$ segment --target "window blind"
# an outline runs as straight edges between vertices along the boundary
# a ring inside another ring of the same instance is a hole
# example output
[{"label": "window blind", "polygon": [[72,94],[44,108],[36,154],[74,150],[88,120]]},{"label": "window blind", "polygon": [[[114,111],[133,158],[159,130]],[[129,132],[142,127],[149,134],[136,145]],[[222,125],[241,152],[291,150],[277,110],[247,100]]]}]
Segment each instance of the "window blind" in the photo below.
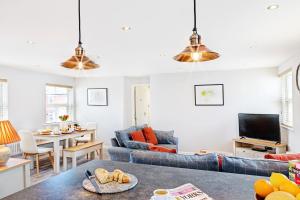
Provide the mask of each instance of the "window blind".
[{"label": "window blind", "polygon": [[286,126],[293,127],[293,79],[292,72],[290,71],[282,75],[281,76],[281,90],[282,88],[281,95],[281,118],[282,124]]},{"label": "window blind", "polygon": [[4,120],[8,119],[8,95],[7,84],[7,80],[5,79],[0,79],[0,120]]}]

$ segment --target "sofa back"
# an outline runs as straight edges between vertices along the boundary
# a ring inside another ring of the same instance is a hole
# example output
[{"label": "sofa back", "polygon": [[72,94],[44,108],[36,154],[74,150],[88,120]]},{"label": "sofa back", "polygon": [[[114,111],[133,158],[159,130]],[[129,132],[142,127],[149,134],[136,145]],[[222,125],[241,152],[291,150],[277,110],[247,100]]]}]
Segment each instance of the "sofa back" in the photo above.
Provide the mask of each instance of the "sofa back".
[{"label": "sofa back", "polygon": [[277,172],[282,173],[288,176],[288,163],[279,161],[271,160],[254,159],[246,158],[234,157],[230,157],[224,156],[222,159],[222,171],[224,172],[242,174],[252,175],[263,176],[270,176],[273,172]]},{"label": "sofa back", "polygon": [[130,154],[130,161],[133,163],[145,164],[156,165],[172,167],[185,168],[203,170],[215,171],[219,171],[218,160],[217,155],[213,153],[212,154],[198,155],[183,155],[179,154],[163,153],[159,152],[143,151],[132,151]]}]

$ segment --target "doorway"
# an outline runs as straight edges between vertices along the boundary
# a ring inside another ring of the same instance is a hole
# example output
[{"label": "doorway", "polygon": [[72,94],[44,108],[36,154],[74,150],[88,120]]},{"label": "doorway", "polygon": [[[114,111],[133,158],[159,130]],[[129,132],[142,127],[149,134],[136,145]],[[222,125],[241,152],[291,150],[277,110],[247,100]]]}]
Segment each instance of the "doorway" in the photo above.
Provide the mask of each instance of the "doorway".
[{"label": "doorway", "polygon": [[140,85],[134,85],[133,88],[133,109],[134,107],[133,113],[133,117],[134,125],[137,126],[145,124],[150,124],[150,85],[146,84],[142,84]]}]

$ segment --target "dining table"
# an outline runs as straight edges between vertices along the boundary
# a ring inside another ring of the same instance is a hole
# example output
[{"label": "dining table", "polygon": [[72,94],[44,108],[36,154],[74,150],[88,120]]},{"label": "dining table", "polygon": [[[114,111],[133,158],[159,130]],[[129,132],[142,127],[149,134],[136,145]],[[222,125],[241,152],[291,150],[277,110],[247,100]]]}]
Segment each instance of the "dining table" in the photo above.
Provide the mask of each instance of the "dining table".
[{"label": "dining table", "polygon": [[[205,193],[215,200],[254,200],[254,194],[253,185],[256,180],[264,177],[255,176],[220,172],[181,168],[139,164],[120,162],[105,160],[92,160],[73,169],[59,174],[45,181],[25,189],[19,192],[5,198],[3,200],[76,200],[149,200],[153,194],[153,191],[157,189],[170,189],[175,188],[187,183],[191,183]],[[137,186],[127,191],[111,194],[98,194],[87,191],[82,186],[83,181],[86,177],[84,172],[89,169],[93,174],[96,168],[103,168],[109,171],[116,169],[120,169],[126,173],[134,174],[138,180]]]},{"label": "dining table", "polygon": [[[96,139],[96,130],[94,129],[87,129],[89,130],[73,131],[69,133],[59,133],[55,134],[51,132],[50,134],[42,134],[38,132],[34,133],[34,137],[36,140],[40,140],[45,141],[49,143],[53,143],[54,161],[54,172],[56,173],[60,173],[60,158],[61,156],[60,141],[65,141],[65,148],[67,148],[74,145],[72,141],[72,139],[86,135],[91,135],[91,141],[95,141]],[[91,153],[91,159],[95,158],[95,152]]]}]

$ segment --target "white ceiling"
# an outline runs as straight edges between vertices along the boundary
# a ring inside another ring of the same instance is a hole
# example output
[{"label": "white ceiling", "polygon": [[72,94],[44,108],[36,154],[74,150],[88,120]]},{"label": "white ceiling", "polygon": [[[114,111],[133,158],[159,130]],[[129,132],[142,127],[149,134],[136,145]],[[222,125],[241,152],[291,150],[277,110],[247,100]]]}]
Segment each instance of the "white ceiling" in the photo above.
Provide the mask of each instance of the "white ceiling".
[{"label": "white ceiling", "polygon": [[[65,69],[59,66],[61,62],[67,59],[72,55],[77,44],[77,0],[0,0],[0,65],[12,67],[17,67],[71,76],[113,76],[120,75],[135,76],[171,72],[206,70],[221,70],[278,66],[300,49],[300,0],[292,0],[198,0],[198,32],[202,35],[203,41],[209,48],[220,53],[221,57],[217,60],[204,63],[180,63],[175,61],[171,58],[186,47],[193,26],[192,11],[192,0],[82,0],[82,15],[83,45],[86,50],[87,55],[101,65],[100,69],[87,72],[81,72]],[[271,11],[266,8],[274,3],[280,5],[279,9]],[[131,31],[125,32],[120,29],[124,24],[132,27]],[[33,45],[27,42],[33,40]]]}]

